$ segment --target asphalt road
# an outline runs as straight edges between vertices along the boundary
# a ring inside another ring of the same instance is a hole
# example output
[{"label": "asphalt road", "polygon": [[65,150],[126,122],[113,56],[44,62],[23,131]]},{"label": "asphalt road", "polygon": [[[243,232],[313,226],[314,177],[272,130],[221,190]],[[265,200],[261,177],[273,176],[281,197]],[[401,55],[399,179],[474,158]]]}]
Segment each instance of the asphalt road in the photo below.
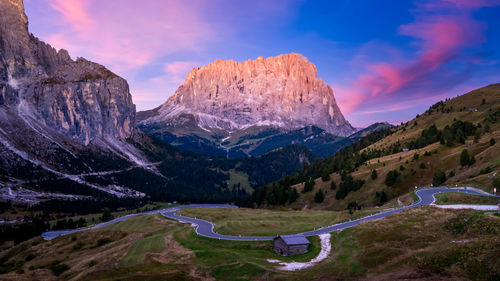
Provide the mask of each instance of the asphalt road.
[{"label": "asphalt road", "polygon": [[[210,222],[205,220],[177,215],[178,211],[185,208],[238,208],[237,206],[225,204],[194,204],[190,205],[184,205],[170,208],[151,211],[128,215],[87,228],[68,230],[47,231],[41,234],[44,239],[49,240],[64,235],[82,231],[96,229],[108,226],[117,222],[139,215],[160,213],[165,217],[192,224],[197,226],[195,230],[198,235],[216,239],[246,241],[253,241],[272,240],[275,236],[235,236],[218,234],[213,231],[214,225]],[[414,191],[420,199],[411,205],[375,214],[355,220],[341,223],[306,232],[294,234],[297,235],[313,236],[341,230],[355,226],[361,223],[383,218],[410,208],[432,204],[435,200],[434,195],[438,193],[454,192],[458,192],[476,195],[483,195],[500,197],[474,188],[451,188],[439,187],[435,188],[421,188]]]}]

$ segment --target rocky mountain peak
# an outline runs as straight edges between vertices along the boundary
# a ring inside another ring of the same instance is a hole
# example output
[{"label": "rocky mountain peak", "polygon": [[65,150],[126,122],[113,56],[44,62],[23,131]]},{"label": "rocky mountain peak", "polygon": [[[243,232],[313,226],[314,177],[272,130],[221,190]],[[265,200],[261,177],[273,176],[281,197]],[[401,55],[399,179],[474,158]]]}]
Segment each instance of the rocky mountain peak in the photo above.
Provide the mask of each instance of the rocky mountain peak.
[{"label": "rocky mountain peak", "polygon": [[127,82],[110,71],[103,66],[81,58],[73,61],[66,50],[57,50],[28,32],[28,20],[25,14],[23,0],[0,0],[0,109],[7,110],[12,114],[16,114],[28,117],[76,141],[85,145],[97,137],[104,137],[125,138],[131,136],[135,127],[135,106],[132,101]]},{"label": "rocky mountain peak", "polygon": [[349,135],[356,130],[346,121],[336,103],[333,91],[323,80],[317,77],[317,70],[314,64],[310,63],[307,58],[299,54],[292,53],[268,58],[259,57],[255,60],[248,60],[244,62],[237,62],[233,60],[218,60],[200,68],[194,68],[187,76],[185,81],[168,101],[155,111],[158,114],[142,114],[148,117],[140,123],[146,125],[164,122],[168,126],[179,121],[179,115],[192,115],[201,128],[211,131],[216,130],[231,131],[256,126],[270,126],[290,129],[295,129],[310,125],[314,125],[336,135],[344,136]]}]

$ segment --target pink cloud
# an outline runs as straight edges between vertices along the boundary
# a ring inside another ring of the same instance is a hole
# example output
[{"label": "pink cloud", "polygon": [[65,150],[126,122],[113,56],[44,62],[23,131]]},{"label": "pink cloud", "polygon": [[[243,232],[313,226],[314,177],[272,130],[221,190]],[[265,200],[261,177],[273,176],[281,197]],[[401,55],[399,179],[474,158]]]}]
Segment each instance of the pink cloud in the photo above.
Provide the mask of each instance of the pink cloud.
[{"label": "pink cloud", "polygon": [[68,48],[71,54],[86,57],[98,61],[119,72],[134,71],[160,57],[168,55],[181,50],[198,50],[200,44],[216,35],[215,29],[201,18],[202,10],[200,6],[190,1],[161,1],[109,0],[105,1],[89,0],[51,0],[50,5],[61,17],[60,31],[46,39],[57,48]]},{"label": "pink cloud", "polygon": [[[414,87],[416,83],[426,77],[442,70],[443,66],[457,58],[461,51],[466,47],[477,45],[485,41],[483,33],[486,26],[472,18],[470,9],[483,7],[476,2],[468,1],[452,1],[445,0],[420,4],[416,13],[417,21],[399,27],[399,34],[413,38],[412,45],[417,49],[414,58],[395,62],[389,57],[385,62],[367,62],[363,73],[358,76],[348,87],[344,87],[347,92],[341,94],[350,97],[355,96],[354,100],[350,99],[344,107],[347,114],[361,108],[365,108],[377,104],[381,105],[398,95],[406,89]],[[412,95],[429,95],[418,91],[413,91]],[[449,8],[446,12],[442,12],[443,7]],[[408,96],[408,90],[403,94]],[[450,12],[450,5],[454,7]],[[374,111],[365,111],[369,113]]]}]

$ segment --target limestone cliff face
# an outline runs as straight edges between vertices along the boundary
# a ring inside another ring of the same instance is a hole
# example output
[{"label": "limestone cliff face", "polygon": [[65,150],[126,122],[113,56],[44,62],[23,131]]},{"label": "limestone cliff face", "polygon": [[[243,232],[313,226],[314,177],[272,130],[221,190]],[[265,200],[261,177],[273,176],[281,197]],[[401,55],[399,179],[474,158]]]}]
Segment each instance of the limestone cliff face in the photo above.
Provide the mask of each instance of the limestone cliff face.
[{"label": "limestone cliff face", "polygon": [[41,41],[28,32],[28,20],[25,14],[22,0],[0,0],[0,109],[15,111],[21,115],[28,115],[43,124],[85,145],[96,137],[106,137],[125,138],[131,136],[135,127],[135,106],[132,101],[127,82],[114,74],[101,65],[79,58],[74,62],[65,50],[56,51],[53,47]]},{"label": "limestone cliff face", "polygon": [[270,126],[289,129],[296,129],[310,125],[314,125],[323,129],[332,134],[343,136],[349,135],[356,130],[345,120],[336,103],[333,91],[325,82],[317,77],[317,68],[302,55],[292,53],[264,59],[260,57],[255,60],[250,60],[240,63],[230,60],[219,60],[200,68],[194,68],[187,76],[184,82],[167,102],[150,114],[143,114],[149,118],[141,121],[141,125],[148,125],[180,122],[178,116],[193,115],[199,126],[207,130],[220,129],[231,131],[254,126]]}]

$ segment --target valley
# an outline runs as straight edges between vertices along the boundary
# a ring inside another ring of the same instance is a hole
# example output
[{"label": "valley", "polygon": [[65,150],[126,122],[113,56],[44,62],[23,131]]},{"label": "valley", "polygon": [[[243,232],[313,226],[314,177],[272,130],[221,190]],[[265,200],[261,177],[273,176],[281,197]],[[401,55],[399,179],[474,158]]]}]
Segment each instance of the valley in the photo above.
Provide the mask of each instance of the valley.
[{"label": "valley", "polygon": [[497,76],[499,61],[494,33],[500,29],[494,15],[499,3],[439,0],[381,5],[362,0],[358,3],[327,1],[304,2],[206,1],[119,1],[46,1],[0,0],[0,280],[479,280],[500,280],[500,86]]}]

